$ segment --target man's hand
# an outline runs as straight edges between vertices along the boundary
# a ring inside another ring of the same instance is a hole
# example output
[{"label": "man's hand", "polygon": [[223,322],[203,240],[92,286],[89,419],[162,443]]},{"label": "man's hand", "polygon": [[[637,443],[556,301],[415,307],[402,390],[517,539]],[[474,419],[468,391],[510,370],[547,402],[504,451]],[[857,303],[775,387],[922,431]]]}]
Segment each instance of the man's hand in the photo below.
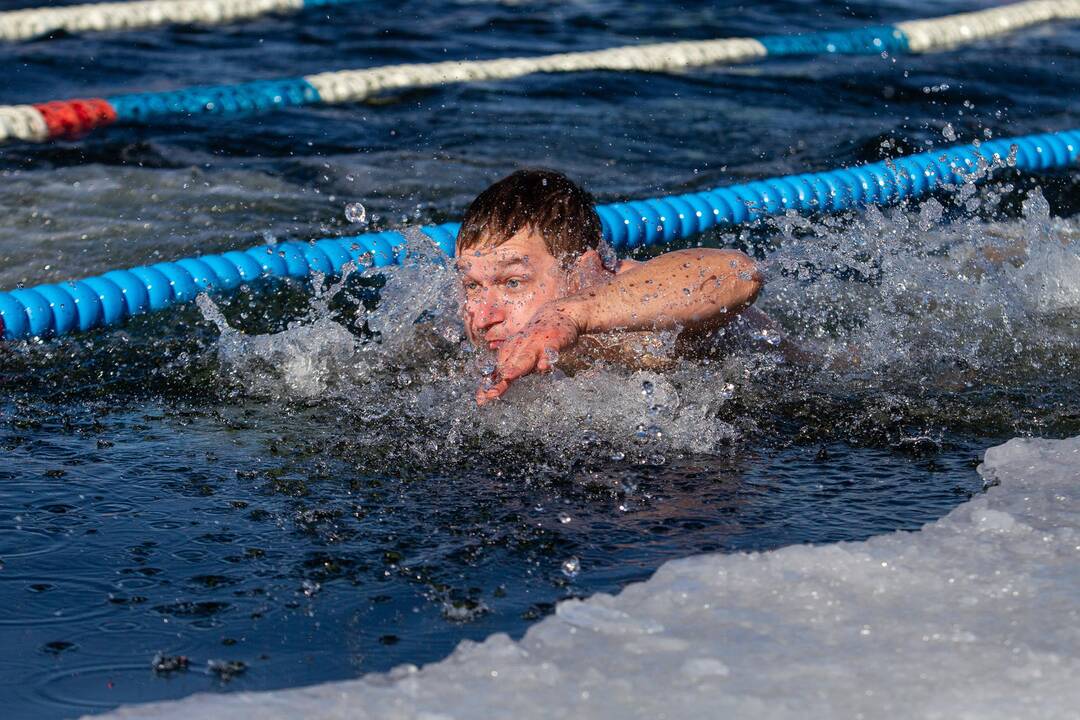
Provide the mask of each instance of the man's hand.
[{"label": "man's hand", "polygon": [[477,403],[483,404],[504,394],[512,382],[529,373],[550,371],[556,354],[573,345],[581,335],[614,331],[661,331],[675,329],[692,333],[709,332],[729,321],[753,303],[763,284],[761,273],[749,257],[739,251],[698,248],[665,253],[649,261],[620,268],[609,281],[588,286],[540,308],[521,332],[510,337],[498,348],[496,368],[489,388],[478,390]]},{"label": "man's hand", "polygon": [[579,323],[565,308],[552,304],[540,309],[526,327],[519,333],[510,337],[498,348],[496,366],[490,387],[478,389],[476,399],[478,404],[483,405],[505,393],[513,381],[534,372],[551,372],[559,352],[575,344],[582,331]]}]

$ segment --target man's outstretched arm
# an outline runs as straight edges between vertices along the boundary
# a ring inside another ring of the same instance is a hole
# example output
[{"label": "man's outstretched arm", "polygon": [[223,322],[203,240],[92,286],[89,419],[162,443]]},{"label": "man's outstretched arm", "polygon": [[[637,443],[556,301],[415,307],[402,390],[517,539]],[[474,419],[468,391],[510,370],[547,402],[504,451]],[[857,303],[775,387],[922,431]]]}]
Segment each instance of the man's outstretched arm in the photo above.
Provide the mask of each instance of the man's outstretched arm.
[{"label": "man's outstretched arm", "polygon": [[666,253],[646,262],[636,263],[619,273],[608,283],[587,288],[580,293],[558,300],[551,304],[555,310],[573,318],[583,334],[620,330],[631,331],[647,330],[692,329],[702,325],[721,325],[754,301],[762,286],[761,274],[752,259],[737,250],[693,249]]},{"label": "man's outstretched arm", "polygon": [[691,331],[712,329],[725,323],[754,301],[763,284],[761,275],[755,263],[745,254],[734,250],[692,249],[666,253],[646,262],[633,264],[615,275],[609,282],[588,287],[580,292],[545,305],[522,332],[510,338],[499,349],[494,380],[491,388],[479,391],[476,398],[481,404],[502,395],[513,381],[529,373],[550,371],[556,354],[573,345],[581,335],[619,330],[629,331],[682,329]]}]

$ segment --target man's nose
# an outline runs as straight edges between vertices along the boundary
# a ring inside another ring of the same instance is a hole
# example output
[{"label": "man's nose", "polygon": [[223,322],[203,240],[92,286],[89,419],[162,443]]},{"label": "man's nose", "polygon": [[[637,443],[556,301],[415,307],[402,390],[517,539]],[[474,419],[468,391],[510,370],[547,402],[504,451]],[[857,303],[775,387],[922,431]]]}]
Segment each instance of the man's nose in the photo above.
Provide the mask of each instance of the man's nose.
[{"label": "man's nose", "polygon": [[502,302],[485,299],[478,301],[474,307],[473,312],[474,325],[480,330],[486,330],[492,326],[502,322],[505,318],[504,308]]}]

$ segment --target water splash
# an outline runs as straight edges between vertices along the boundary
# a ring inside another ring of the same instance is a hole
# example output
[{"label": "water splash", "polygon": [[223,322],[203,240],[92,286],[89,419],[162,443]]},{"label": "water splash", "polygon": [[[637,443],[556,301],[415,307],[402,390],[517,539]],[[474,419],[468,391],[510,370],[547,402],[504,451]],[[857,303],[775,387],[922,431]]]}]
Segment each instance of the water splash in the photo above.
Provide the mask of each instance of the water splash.
[{"label": "water splash", "polygon": [[817,340],[828,357],[856,356],[859,366],[896,375],[898,371],[923,373],[950,364],[1010,372],[1031,355],[1016,355],[1015,342],[1046,349],[1064,344],[1075,352],[1076,343],[1047,330],[1079,310],[1080,276],[1075,270],[1080,259],[1076,223],[1052,218],[1045,198],[1035,189],[1024,202],[1021,221],[987,222],[975,217],[947,218],[945,209],[937,200],[929,200],[916,211],[871,208],[837,226],[836,220],[806,224],[798,238],[793,233],[767,263],[771,274],[765,306],[802,338]]},{"label": "water splash", "polygon": [[367,220],[367,212],[365,206],[358,202],[346,204],[344,210],[345,217],[348,222],[354,224],[366,224]]},{"label": "water splash", "polygon": [[[763,262],[770,279],[758,305],[776,320],[776,328],[751,328],[726,339],[728,353],[708,360],[675,362],[666,371],[630,370],[600,362],[583,371],[522,378],[504,400],[480,409],[471,400],[493,358],[467,344],[459,316],[459,281],[451,263],[424,234],[408,229],[402,265],[360,270],[323,291],[321,277],[307,315],[278,334],[248,336],[229,328],[205,299],[199,305],[222,331],[217,350],[223,364],[246,393],[293,401],[337,404],[357,448],[379,449],[376,462],[443,469],[488,460],[529,477],[553,467],[586,471],[590,463],[614,461],[662,466],[673,453],[720,453],[793,416],[814,415],[819,430],[875,439],[886,436],[900,447],[906,437],[936,437],[934,427],[982,416],[1000,422],[1016,414],[1014,406],[986,402],[986,391],[1007,395],[1021,383],[1046,373],[1047,362],[1063,369],[1078,361],[1077,318],[1080,307],[1080,224],[1050,216],[1048,203],[1037,190],[1028,195],[1021,220],[986,221],[966,210],[957,218],[953,207],[997,203],[1001,188],[921,204],[816,220],[793,215],[776,219],[779,246]],[[355,292],[355,280],[378,288],[376,297],[347,319],[331,310],[333,298]],[[794,363],[784,353],[782,334],[799,343],[804,358]]]}]

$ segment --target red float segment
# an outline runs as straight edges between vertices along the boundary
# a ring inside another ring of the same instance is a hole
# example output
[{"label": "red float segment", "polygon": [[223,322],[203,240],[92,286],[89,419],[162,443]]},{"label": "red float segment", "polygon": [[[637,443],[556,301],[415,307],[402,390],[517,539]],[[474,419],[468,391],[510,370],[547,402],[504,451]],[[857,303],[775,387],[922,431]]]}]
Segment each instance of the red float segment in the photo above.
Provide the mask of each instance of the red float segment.
[{"label": "red float segment", "polygon": [[47,102],[33,105],[42,115],[48,128],[50,137],[75,137],[83,135],[95,128],[111,124],[117,120],[116,110],[105,100],[98,98],[89,98]]}]

